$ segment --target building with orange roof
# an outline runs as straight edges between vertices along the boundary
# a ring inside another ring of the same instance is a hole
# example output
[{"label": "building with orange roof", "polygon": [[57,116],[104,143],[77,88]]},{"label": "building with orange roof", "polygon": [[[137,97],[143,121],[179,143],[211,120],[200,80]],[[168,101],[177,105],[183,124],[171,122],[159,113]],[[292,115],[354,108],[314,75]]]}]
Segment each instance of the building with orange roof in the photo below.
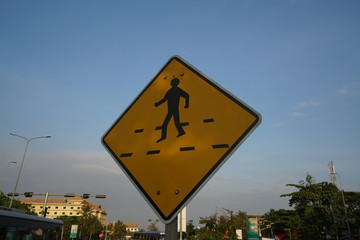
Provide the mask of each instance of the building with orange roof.
[{"label": "building with orange roof", "polygon": [[139,231],[139,229],[136,222],[126,222],[122,223],[126,226],[126,231],[130,232],[134,232]]}]

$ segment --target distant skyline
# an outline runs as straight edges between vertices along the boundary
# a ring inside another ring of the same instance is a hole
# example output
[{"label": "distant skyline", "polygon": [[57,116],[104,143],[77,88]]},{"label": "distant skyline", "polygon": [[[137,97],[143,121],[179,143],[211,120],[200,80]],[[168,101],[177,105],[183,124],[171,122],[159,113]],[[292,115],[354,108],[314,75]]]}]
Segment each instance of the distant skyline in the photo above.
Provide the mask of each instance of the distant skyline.
[{"label": "distant skyline", "polygon": [[[199,217],[206,217],[223,208],[255,214],[263,214],[271,209],[288,208],[288,199],[279,196],[295,190],[285,184],[296,183],[310,173],[318,182],[330,180],[326,163],[333,161],[345,191],[360,191],[360,146],[360,67],[360,50],[358,46],[360,41],[360,2],[355,0],[339,2],[334,0],[240,1],[231,0],[189,1],[80,1],[55,2],[1,1],[0,6],[0,177],[2,181],[9,160],[20,162],[10,165],[4,186],[5,194],[13,190],[25,147],[25,140],[8,134],[12,132],[28,138],[51,135],[50,139],[38,139],[30,142],[18,187],[18,192],[33,192],[106,194],[108,199],[89,199],[95,203],[100,203],[109,213],[108,221],[138,222],[139,227],[146,229],[148,225],[147,219],[156,219],[155,214],[102,146],[100,138],[172,55],[179,55],[262,115],[262,123],[187,206],[187,218],[198,221]],[[169,129],[175,126],[170,122]]]}]

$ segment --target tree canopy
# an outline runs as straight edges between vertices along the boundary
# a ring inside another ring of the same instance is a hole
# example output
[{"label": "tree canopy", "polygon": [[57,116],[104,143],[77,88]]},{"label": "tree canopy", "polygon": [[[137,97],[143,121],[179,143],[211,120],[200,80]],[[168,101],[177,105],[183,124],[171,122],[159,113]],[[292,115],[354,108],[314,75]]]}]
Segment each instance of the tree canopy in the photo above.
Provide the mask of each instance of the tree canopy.
[{"label": "tree canopy", "polygon": [[[32,209],[30,204],[25,204],[20,201],[21,200],[14,199],[12,204],[12,208],[21,209],[26,211],[26,214],[33,215],[37,215]],[[11,199],[11,198],[2,193],[0,193],[0,206],[8,207],[10,203]]]},{"label": "tree canopy", "polygon": [[205,218],[200,218],[200,223],[205,225],[205,227],[199,230],[197,237],[199,239],[203,239],[216,240],[225,238],[231,240],[237,240],[236,229],[242,229],[244,239],[246,239],[246,226],[247,216],[245,212],[239,211],[235,213],[231,210],[223,209],[222,213],[215,213],[215,214]]},{"label": "tree canopy", "polygon": [[264,220],[261,227],[272,225],[272,230],[281,230],[288,229],[291,231],[292,239],[320,239],[328,237],[334,238],[349,237],[349,233],[347,229],[347,224],[349,224],[352,234],[358,234],[360,203],[360,194],[353,192],[345,192],[343,199],[342,192],[333,184],[326,182],[316,183],[315,179],[311,175],[307,174],[306,179],[301,181],[297,184],[288,184],[286,185],[297,189],[297,191],[281,195],[281,197],[289,197],[289,206],[294,208],[294,210],[289,210],[281,209],[276,211],[272,209],[264,215]]},{"label": "tree canopy", "polygon": [[147,229],[150,231],[159,231],[158,227],[157,227],[155,222],[154,222],[150,223],[150,224]]},{"label": "tree canopy", "polygon": [[[66,240],[70,240],[70,236],[71,228],[72,225],[80,225],[80,217],[72,216],[60,216],[55,219],[63,221],[63,237],[62,239]],[[78,238],[79,236],[79,231],[77,234]]]},{"label": "tree canopy", "polygon": [[103,227],[101,223],[95,215],[93,215],[93,212],[90,205],[85,204],[82,208],[80,220],[81,232],[83,240],[84,239],[91,239],[91,237],[96,233],[100,233],[98,232],[102,231]]},{"label": "tree canopy", "polygon": [[113,230],[112,239],[124,239],[127,234],[126,227],[123,223],[124,222],[118,221],[114,224]]}]

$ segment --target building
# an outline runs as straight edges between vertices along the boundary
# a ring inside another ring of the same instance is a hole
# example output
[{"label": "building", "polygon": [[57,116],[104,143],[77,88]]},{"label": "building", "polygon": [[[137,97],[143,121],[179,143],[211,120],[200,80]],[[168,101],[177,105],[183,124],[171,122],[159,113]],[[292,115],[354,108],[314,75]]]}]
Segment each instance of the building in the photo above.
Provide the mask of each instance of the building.
[{"label": "building", "polygon": [[[87,200],[85,200],[80,196],[76,196],[68,199],[62,199],[48,198],[47,205],[47,212],[46,217],[53,219],[60,216],[81,216],[82,207],[85,205],[89,205],[92,209],[93,213],[99,220],[103,224],[105,224],[106,211],[101,208],[101,204],[94,204]],[[26,198],[20,202],[27,204],[31,204],[33,210],[36,214],[41,215],[43,211],[44,203],[45,198]]]},{"label": "building", "polygon": [[126,231],[129,232],[134,232],[139,231],[139,229],[136,222],[126,222],[122,223],[126,226]]}]

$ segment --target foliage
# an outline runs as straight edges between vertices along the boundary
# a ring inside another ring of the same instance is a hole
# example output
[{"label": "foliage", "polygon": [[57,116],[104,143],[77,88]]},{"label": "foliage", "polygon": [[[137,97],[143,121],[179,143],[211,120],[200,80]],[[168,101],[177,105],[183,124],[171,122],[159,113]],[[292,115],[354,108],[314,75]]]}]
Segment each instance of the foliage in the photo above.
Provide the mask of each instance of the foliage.
[{"label": "foliage", "polygon": [[288,210],[282,209],[276,210],[272,209],[264,215],[263,219],[260,224],[261,235],[264,237],[273,237],[273,233],[274,234],[290,229],[289,231],[293,239],[298,239],[299,237],[300,228],[301,224],[301,220],[294,210]]},{"label": "foliage", "polygon": [[359,236],[360,216],[360,192],[344,192],[344,199],[346,204],[347,210],[347,214],[350,226],[351,232],[351,233],[355,234]]},{"label": "foliage", "polygon": [[187,238],[188,240],[192,240],[196,238],[197,232],[197,230],[193,224],[194,223],[189,223],[186,228],[186,232]]},{"label": "foliage", "polygon": [[152,222],[148,227],[147,229],[150,231],[159,231],[158,227],[157,227],[155,222]]},{"label": "foliage", "polygon": [[126,227],[123,223],[124,222],[118,221],[114,224],[113,229],[113,231],[111,237],[111,239],[123,239],[125,238],[127,234]]},{"label": "foliage", "polygon": [[[61,239],[68,240],[70,239],[70,233],[72,224],[73,225],[80,225],[80,217],[72,216],[60,216],[55,219],[63,221],[63,238]],[[79,236],[79,232],[78,231],[77,236]]]},{"label": "foliage", "polygon": [[199,240],[214,240],[221,239],[222,237],[225,233],[226,232],[222,233],[218,230],[217,219],[217,214],[215,214],[205,218],[201,217],[199,223],[201,224],[205,224],[205,228],[200,229],[198,232],[198,236],[197,236]]},{"label": "foliage", "polygon": [[103,229],[101,222],[97,219],[97,217],[93,215],[93,210],[92,212],[91,206],[85,204],[82,208],[82,214],[80,218],[81,236],[84,240],[91,239],[91,238],[93,234],[98,233]]},{"label": "foliage", "polygon": [[215,214],[205,218],[200,218],[200,223],[205,224],[205,228],[200,229],[198,232],[197,238],[200,240],[204,239],[211,240],[227,239],[232,240],[237,240],[236,229],[241,229],[243,232],[243,238],[247,240],[246,229],[246,223],[247,217],[246,212],[238,211],[235,215],[233,211],[226,209],[220,214]]},{"label": "foliage", "polygon": [[[33,215],[37,215],[32,209],[30,204],[25,204],[20,201],[21,200],[14,199],[12,204],[12,208],[25,210],[26,212],[26,214]],[[9,207],[11,199],[11,198],[2,193],[1,192],[0,199],[0,205],[5,207]]]},{"label": "foliage", "polygon": [[[264,215],[264,221],[261,227],[272,224],[272,230],[283,230],[287,228],[291,229],[292,239],[318,239],[323,238],[325,234],[331,235],[334,239],[340,232],[346,230],[346,220],[344,212],[344,205],[342,199],[341,193],[335,185],[325,182],[316,183],[315,179],[311,175],[307,174],[306,179],[301,181],[297,184],[286,184],[289,186],[297,188],[297,191],[287,194],[281,195],[281,197],[290,197],[289,201],[289,205],[295,208],[292,210],[287,210],[281,209],[276,211],[272,209]],[[355,210],[359,210],[359,205],[360,199],[358,195],[354,194],[347,194],[349,199],[353,196],[351,216],[354,216],[353,220],[354,224],[356,221]]]},{"label": "foliage", "polygon": [[90,239],[91,239],[93,235],[97,233],[98,236],[100,234],[103,229],[101,222],[99,221],[97,217],[93,215],[90,219],[89,221],[88,228],[90,235]]}]

